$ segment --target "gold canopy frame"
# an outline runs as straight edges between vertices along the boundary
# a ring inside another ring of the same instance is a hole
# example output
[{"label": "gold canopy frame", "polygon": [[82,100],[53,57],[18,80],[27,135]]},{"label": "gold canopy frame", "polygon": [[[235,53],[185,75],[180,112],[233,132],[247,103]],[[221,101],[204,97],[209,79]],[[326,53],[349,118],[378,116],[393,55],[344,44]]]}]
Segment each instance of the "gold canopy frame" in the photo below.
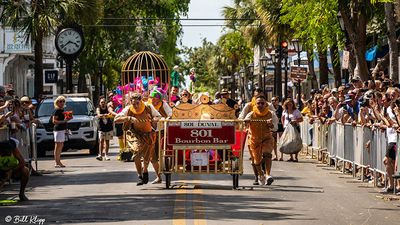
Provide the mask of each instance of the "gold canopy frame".
[{"label": "gold canopy frame", "polygon": [[165,61],[161,56],[149,51],[143,51],[134,54],[127,59],[124,63],[122,67],[121,74],[121,82],[123,86],[130,83],[134,83],[135,78],[144,76],[148,79],[151,75],[155,81],[158,76],[160,84],[169,84],[170,80],[169,69]]},{"label": "gold canopy frame", "polygon": [[229,106],[223,103],[213,105],[209,105],[207,99],[206,101],[202,101],[202,103],[198,105],[194,104],[184,103],[179,104],[179,105],[174,107],[172,114],[172,119],[233,119],[233,120],[237,118],[235,113],[235,109],[230,108]]}]

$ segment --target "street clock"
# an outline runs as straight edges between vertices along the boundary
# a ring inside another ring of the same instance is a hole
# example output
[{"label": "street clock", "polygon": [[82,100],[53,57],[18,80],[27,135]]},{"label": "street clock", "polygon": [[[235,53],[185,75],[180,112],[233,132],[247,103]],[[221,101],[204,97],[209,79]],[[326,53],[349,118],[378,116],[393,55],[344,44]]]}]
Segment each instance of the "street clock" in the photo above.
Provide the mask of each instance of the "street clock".
[{"label": "street clock", "polygon": [[76,58],[80,53],[83,49],[84,45],[84,39],[83,34],[80,29],[74,28],[65,28],[61,30],[60,30],[56,36],[55,40],[55,44],[56,48],[59,53],[63,58],[72,60]]},{"label": "street clock", "polygon": [[84,47],[84,38],[82,30],[80,26],[76,25],[77,26],[65,27],[59,27],[55,40],[55,45],[58,52],[61,57],[65,60],[66,64],[66,89],[67,93],[72,93],[73,86],[72,79],[73,62],[79,55],[82,51]]}]

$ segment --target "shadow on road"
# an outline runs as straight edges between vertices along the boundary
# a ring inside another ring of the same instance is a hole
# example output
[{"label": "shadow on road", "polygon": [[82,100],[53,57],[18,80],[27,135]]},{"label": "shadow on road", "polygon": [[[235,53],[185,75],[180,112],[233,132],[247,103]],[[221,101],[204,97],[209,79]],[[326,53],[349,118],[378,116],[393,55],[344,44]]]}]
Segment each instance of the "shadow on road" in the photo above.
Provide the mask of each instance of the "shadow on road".
[{"label": "shadow on road", "polygon": [[[147,192],[142,194],[110,195],[100,195],[80,197],[72,197],[55,200],[34,200],[24,205],[12,206],[7,206],[7,215],[11,214],[17,210],[26,214],[40,215],[41,218],[46,218],[46,222],[50,224],[58,222],[61,223],[87,223],[100,222],[123,221],[154,220],[168,220],[173,219],[175,199],[194,199],[194,204],[201,205],[201,211],[206,215],[208,220],[255,220],[259,221],[300,219],[301,220],[316,220],[313,218],[303,218],[304,215],[293,213],[292,207],[276,207],[276,202],[287,201],[282,199],[262,196],[239,196],[234,194],[230,195],[212,195],[201,193],[190,193],[152,194]],[[186,212],[187,208],[175,208],[175,213]],[[196,219],[193,213],[186,213],[186,219]],[[1,210],[0,215],[3,216],[5,210]],[[66,212],[65,206],[68,206],[68,214]]]}]

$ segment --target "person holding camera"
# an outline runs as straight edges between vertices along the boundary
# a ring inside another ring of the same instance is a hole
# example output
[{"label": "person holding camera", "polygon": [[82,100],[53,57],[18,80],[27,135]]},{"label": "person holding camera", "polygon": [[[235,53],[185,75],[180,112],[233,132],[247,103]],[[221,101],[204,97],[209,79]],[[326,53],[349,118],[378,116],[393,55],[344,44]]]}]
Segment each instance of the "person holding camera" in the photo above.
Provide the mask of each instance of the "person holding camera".
[{"label": "person holding camera", "polygon": [[[113,110],[107,106],[105,97],[100,97],[99,106],[96,110],[97,116],[99,120],[99,153],[96,159],[100,161],[104,160],[109,161],[110,159],[108,156],[110,139],[111,141],[113,138],[113,122],[111,118],[112,117],[112,113],[111,113]],[[104,152],[104,156],[103,158],[103,154]]]}]

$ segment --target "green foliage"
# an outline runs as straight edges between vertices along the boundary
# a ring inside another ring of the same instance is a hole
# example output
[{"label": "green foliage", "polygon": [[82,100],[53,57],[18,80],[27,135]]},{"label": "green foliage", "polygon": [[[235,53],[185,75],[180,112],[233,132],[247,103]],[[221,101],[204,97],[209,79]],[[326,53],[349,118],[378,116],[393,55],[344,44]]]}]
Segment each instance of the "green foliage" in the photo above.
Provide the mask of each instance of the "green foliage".
[{"label": "green foliage", "polygon": [[[114,87],[120,82],[120,76],[115,76],[120,72],[123,61],[136,52],[141,51],[151,51],[162,55],[171,69],[177,59],[178,50],[176,48],[177,39],[181,33],[180,21],[176,20],[158,20],[157,18],[178,18],[187,13],[189,0],[160,0],[152,1],[129,0],[111,1],[104,1],[104,5],[102,9],[102,17],[98,19],[96,23],[90,23],[84,24],[84,29],[86,40],[86,46],[85,50],[81,55],[81,65],[79,65],[81,72],[93,74],[97,74],[97,68],[94,60],[98,57],[103,57],[107,59],[105,70],[105,84],[109,87]],[[93,66],[88,67],[88,63]]]},{"label": "green foliage", "polygon": [[253,53],[252,51],[248,46],[246,41],[241,33],[237,31],[233,31],[225,34],[220,37],[217,44],[221,49],[232,65],[234,71],[235,70],[236,70],[239,65],[244,65],[250,62],[252,58]]},{"label": "green foliage", "polygon": [[186,72],[195,67],[197,80],[196,85],[196,92],[204,92],[206,91],[213,94],[217,91],[220,77],[223,76],[229,76],[238,71],[240,65],[248,64],[251,60],[253,55],[252,51],[248,46],[246,41],[239,31],[232,31],[221,36],[216,45],[204,39],[201,47],[195,48],[185,48],[183,51],[187,58],[186,62],[182,66]]},{"label": "green foliage", "polygon": [[270,45],[277,45],[279,39],[278,34],[285,35],[285,27],[279,22],[281,1],[277,0],[263,1],[265,0],[235,0],[233,7],[224,7],[223,13],[224,17],[232,20],[227,20],[226,24],[228,28],[240,31],[251,47],[258,46],[267,47]]},{"label": "green foliage", "polygon": [[344,36],[340,28],[337,17],[338,11],[338,4],[337,0],[328,0],[324,1],[314,0],[304,0],[300,1],[296,0],[282,0],[282,13],[281,22],[289,25],[293,31],[293,38],[299,38],[305,45],[305,46],[312,49],[315,43],[321,50],[325,51],[328,47],[336,44],[343,45],[343,40]]},{"label": "green foliage", "polygon": [[215,71],[211,67],[208,62],[214,55],[217,51],[217,46],[210,42],[205,39],[202,41],[202,46],[194,48],[188,48],[186,47],[182,49],[182,53],[184,54],[187,59],[183,62],[182,66],[183,74],[188,75],[191,68],[195,68],[196,77],[195,92],[205,92],[214,93],[217,88],[218,82],[218,78],[219,74]]}]

